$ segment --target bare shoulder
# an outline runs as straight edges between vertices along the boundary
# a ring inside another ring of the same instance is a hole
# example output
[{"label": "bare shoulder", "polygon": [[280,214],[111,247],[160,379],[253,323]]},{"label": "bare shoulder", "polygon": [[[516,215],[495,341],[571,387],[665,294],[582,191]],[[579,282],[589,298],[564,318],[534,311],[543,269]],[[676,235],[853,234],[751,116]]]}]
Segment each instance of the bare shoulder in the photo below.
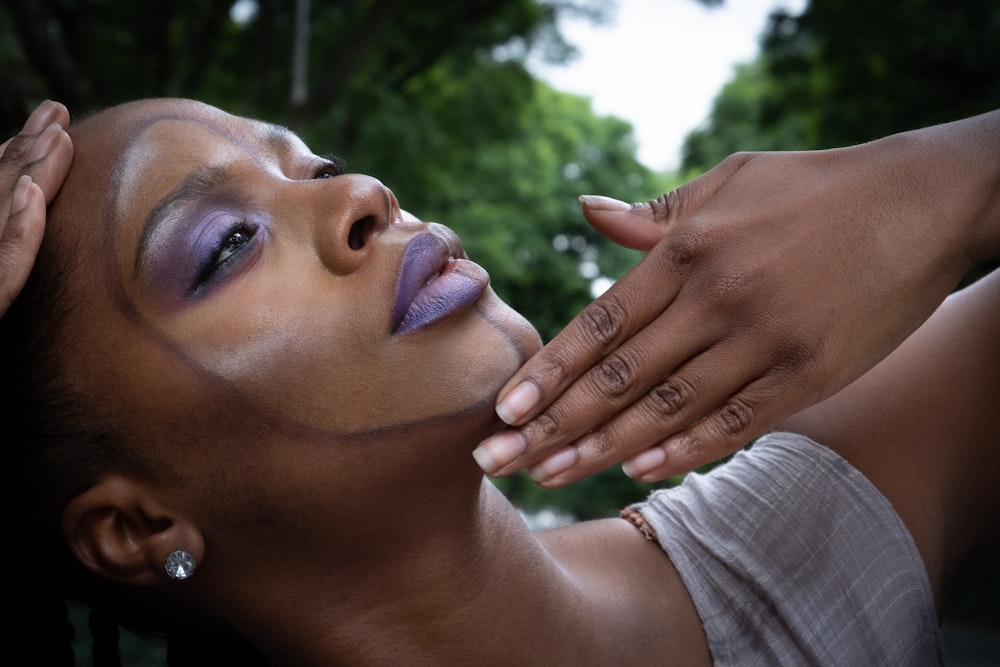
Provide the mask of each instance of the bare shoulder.
[{"label": "bare shoulder", "polygon": [[917,542],[937,596],[945,594],[949,582],[979,545],[996,531],[990,529],[1000,501],[1000,422],[997,418],[1000,402],[1000,270],[948,298],[932,317],[884,361],[835,396],[789,419],[781,428],[802,433],[837,451],[868,477],[891,502]]},{"label": "bare shoulder", "polygon": [[648,539],[633,525],[622,519],[606,519],[584,522],[548,531],[541,535],[542,542],[587,593],[590,602],[605,609],[613,609],[620,637],[626,638],[629,653],[636,657],[637,664],[651,661],[696,667],[708,667],[711,662],[704,630],[691,598],[677,571],[659,544]]}]

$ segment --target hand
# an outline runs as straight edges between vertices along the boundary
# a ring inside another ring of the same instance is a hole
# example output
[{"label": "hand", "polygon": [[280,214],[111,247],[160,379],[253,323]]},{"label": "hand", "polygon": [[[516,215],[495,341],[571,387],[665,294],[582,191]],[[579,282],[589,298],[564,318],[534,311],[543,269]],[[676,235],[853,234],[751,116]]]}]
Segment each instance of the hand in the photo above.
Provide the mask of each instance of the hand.
[{"label": "hand", "polygon": [[69,124],[69,114],[64,106],[55,102],[47,101],[40,104],[27,120],[21,132],[0,146],[0,317],[5,313],[23,286],[33,265],[44,231],[47,205],[52,199],[65,178],[72,160],[72,143],[64,129]]},{"label": "hand", "polygon": [[[558,336],[524,365],[500,392],[497,413],[513,426],[482,443],[473,454],[487,474],[506,475],[525,468],[540,485],[555,488],[624,460],[626,473],[643,481],[655,481],[696,468],[731,453],[794,412],[831,395],[873,366],[930,315],[981,251],[970,233],[993,193],[997,176],[991,142],[961,127],[966,143],[955,141],[942,129],[896,136],[852,148],[816,152],[736,154],[691,183],[648,204],[629,205],[604,198],[585,198],[584,212],[591,224],[618,243],[650,251],[646,258],[578,316]],[[1000,115],[990,117],[992,136],[997,137]]]}]

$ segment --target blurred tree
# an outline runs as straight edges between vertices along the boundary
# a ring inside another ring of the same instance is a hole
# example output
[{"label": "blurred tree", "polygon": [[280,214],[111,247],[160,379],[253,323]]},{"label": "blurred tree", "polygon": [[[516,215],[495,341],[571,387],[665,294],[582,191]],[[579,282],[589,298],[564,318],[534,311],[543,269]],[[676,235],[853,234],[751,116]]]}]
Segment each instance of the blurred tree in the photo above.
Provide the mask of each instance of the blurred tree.
[{"label": "blurred tree", "polygon": [[784,98],[768,111],[769,120],[799,114],[814,117],[816,146],[826,147],[866,141],[892,133],[980,113],[1000,106],[1000,38],[1000,5],[993,0],[906,0],[890,3],[865,3],[847,0],[812,0],[800,17],[778,16],[773,20],[763,43],[773,77],[783,82]]},{"label": "blurred tree", "polygon": [[706,123],[688,133],[683,143],[681,159],[682,171],[689,179],[705,171],[732,153],[739,151],[775,150],[797,150],[818,143],[810,114],[798,113],[774,119],[769,110],[779,105],[784,93],[785,81],[771,75],[766,64],[766,56],[762,55],[753,61],[737,66],[732,77],[717,94]]},{"label": "blurred tree", "polygon": [[610,10],[607,2],[584,0],[543,3],[532,0],[477,0],[448,4],[386,0],[320,2],[257,0],[132,3],[125,0],[39,0],[31,3],[3,0],[0,57],[8,74],[2,111],[6,126],[15,129],[37,101],[47,96],[62,100],[76,113],[134,98],[181,95],[201,99],[237,113],[264,118],[296,128],[313,148],[347,157],[349,169],[379,175],[415,214],[456,226],[468,242],[470,253],[494,273],[494,286],[549,337],[590,299],[590,283],[596,276],[618,277],[637,258],[594,235],[581,218],[575,196],[584,192],[607,192],[626,198],[649,198],[661,190],[653,174],[636,162],[630,127],[620,120],[596,118],[585,101],[553,93],[531,79],[523,62],[533,50],[559,61],[573,54],[554,23],[559,13],[573,13],[601,22]]},{"label": "blurred tree", "polygon": [[799,17],[783,11],[773,13],[762,41],[762,53],[755,63],[744,66],[718,95],[707,123],[686,138],[682,168],[696,173],[707,169],[737,150],[768,150],[828,148],[862,142],[897,132],[960,118],[1000,107],[1000,38],[1000,5],[993,0],[907,0],[890,3],[871,3],[848,0],[811,0]]},{"label": "blurred tree", "polygon": [[[397,0],[355,0],[351,2],[256,0],[133,3],[127,0],[2,0],[0,7],[0,61],[4,66],[2,113],[6,127],[16,128],[38,100],[49,97],[64,101],[75,114],[130,99],[154,96],[186,96],[205,100],[237,113],[263,118],[295,128],[316,151],[344,156],[349,170],[375,174],[393,189],[404,206],[419,216],[448,224],[460,232],[471,257],[490,269],[494,289],[532,321],[547,340],[590,300],[593,279],[618,277],[639,257],[600,238],[582,221],[576,195],[601,192],[629,200],[652,198],[671,185],[637,162],[630,125],[618,119],[597,117],[586,100],[557,92],[534,80],[524,66],[525,57],[538,51],[557,62],[571,57],[574,49],[558,34],[556,18],[565,12],[603,21],[614,6],[600,0],[471,0],[461,3],[401,2]],[[544,493],[544,502],[581,516],[605,514],[646,492],[616,470],[567,492]]]}]

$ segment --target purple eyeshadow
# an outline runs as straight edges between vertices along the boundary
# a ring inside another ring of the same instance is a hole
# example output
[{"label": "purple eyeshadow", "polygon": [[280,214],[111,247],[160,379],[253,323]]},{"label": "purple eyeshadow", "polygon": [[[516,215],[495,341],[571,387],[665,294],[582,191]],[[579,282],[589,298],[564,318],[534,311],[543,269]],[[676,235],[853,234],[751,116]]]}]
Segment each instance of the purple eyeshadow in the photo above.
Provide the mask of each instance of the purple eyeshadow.
[{"label": "purple eyeshadow", "polygon": [[210,278],[212,265],[220,249],[235,230],[248,229],[260,234],[260,222],[249,222],[247,218],[228,210],[208,209],[167,221],[153,240],[148,256],[153,287],[159,293],[171,298],[181,299],[192,295],[206,278]]}]

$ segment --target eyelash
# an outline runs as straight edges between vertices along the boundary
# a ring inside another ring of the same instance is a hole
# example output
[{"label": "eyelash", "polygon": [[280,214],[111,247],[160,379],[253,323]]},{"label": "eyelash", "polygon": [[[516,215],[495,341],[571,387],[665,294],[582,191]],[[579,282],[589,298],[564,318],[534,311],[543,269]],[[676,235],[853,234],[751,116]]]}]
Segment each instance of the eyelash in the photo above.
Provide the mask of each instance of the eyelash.
[{"label": "eyelash", "polygon": [[[242,219],[237,219],[220,238],[218,245],[212,251],[207,262],[199,273],[193,286],[192,292],[196,292],[215,279],[217,275],[246,245],[252,241],[257,232],[257,227]],[[324,161],[316,170],[313,179],[324,179],[335,178],[343,173],[343,163],[335,158]],[[237,236],[241,239],[238,243],[232,242]]]},{"label": "eyelash", "polygon": [[334,158],[332,159],[328,159],[317,169],[313,179],[323,179],[332,178],[344,174],[344,164],[338,159]]},{"label": "eyelash", "polygon": [[[220,238],[219,242],[209,256],[208,260],[198,275],[194,284],[193,292],[196,292],[215,279],[223,268],[248,244],[252,241],[257,232],[257,226],[249,223],[243,219],[237,219]],[[232,243],[233,239],[238,237],[243,239],[237,243]]]}]

